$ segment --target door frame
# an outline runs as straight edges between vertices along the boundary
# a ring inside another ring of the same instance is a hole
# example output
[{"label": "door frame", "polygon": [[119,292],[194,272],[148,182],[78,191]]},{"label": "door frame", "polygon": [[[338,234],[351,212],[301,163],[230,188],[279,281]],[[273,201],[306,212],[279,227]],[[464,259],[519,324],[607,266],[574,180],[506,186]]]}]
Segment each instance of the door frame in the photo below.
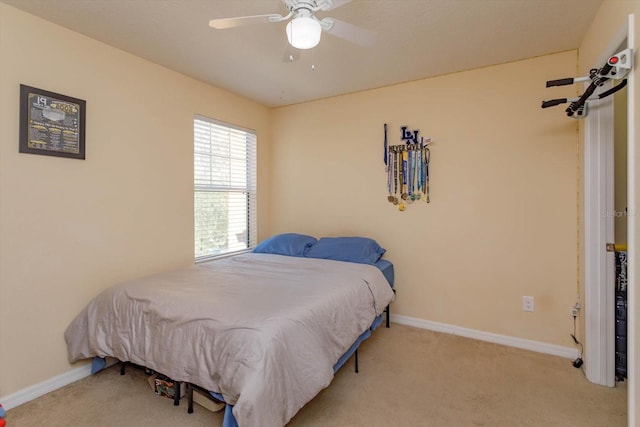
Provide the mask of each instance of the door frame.
[{"label": "door frame", "polygon": [[[592,108],[585,119],[584,136],[584,208],[585,306],[585,372],[589,381],[611,387],[615,386],[615,284],[612,270],[614,266],[613,253],[606,252],[606,243],[613,242],[613,149],[613,102],[611,98],[608,102],[599,101],[597,108]],[[633,96],[628,96],[627,125],[628,173],[627,178],[628,190],[628,206],[635,207],[633,196],[635,190],[634,179],[634,107]],[[611,55],[626,41],[627,47],[634,49],[633,30],[634,16],[630,14],[599,59],[598,64],[604,64]],[[628,254],[630,260],[635,250],[633,239],[635,227],[634,214],[628,216]],[[627,77],[628,83],[627,89],[632,93],[634,86],[633,70]],[[628,273],[629,284],[635,282],[633,263],[630,263]],[[628,323],[633,325],[634,313],[629,309]],[[628,354],[628,366],[634,362],[633,353]],[[630,381],[634,381],[633,370],[628,370]],[[633,341],[628,341],[628,348],[633,349]]]}]

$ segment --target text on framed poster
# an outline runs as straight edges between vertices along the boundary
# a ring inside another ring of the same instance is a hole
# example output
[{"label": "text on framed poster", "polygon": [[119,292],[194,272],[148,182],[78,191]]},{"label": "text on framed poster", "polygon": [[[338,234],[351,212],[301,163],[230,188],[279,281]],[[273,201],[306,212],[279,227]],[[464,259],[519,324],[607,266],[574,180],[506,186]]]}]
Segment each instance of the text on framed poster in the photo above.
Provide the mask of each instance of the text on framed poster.
[{"label": "text on framed poster", "polygon": [[86,101],[20,84],[20,135],[19,152],[81,159],[85,159],[85,133]]}]

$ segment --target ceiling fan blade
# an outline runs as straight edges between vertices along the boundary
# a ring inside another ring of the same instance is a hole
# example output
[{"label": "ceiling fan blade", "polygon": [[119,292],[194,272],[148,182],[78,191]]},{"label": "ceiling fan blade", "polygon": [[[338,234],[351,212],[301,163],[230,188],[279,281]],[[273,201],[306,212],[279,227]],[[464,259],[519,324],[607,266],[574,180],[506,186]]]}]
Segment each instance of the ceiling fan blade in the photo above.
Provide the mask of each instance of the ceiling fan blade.
[{"label": "ceiling fan blade", "polygon": [[328,33],[346,40],[363,47],[370,47],[375,43],[377,36],[375,32],[334,18],[325,18],[320,21],[322,24],[330,26],[326,31]]},{"label": "ceiling fan blade", "polygon": [[322,10],[328,11],[329,10],[333,10],[343,6],[353,1],[351,0],[329,0],[331,4],[328,8]]},{"label": "ceiling fan blade", "polygon": [[259,23],[279,22],[281,20],[285,18],[281,15],[275,14],[268,14],[266,15],[245,16],[243,17],[227,18],[213,19],[209,21],[209,26],[216,29],[225,29]]}]

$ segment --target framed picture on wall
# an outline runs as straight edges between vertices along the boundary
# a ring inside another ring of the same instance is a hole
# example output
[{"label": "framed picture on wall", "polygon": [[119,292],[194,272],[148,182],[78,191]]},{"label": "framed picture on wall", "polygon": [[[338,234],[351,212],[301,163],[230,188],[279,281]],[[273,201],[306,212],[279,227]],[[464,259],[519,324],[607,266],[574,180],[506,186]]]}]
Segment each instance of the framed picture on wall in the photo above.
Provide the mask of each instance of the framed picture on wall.
[{"label": "framed picture on wall", "polygon": [[85,147],[86,101],[79,99],[24,85],[20,85],[20,119],[19,152],[80,159],[85,159]]}]

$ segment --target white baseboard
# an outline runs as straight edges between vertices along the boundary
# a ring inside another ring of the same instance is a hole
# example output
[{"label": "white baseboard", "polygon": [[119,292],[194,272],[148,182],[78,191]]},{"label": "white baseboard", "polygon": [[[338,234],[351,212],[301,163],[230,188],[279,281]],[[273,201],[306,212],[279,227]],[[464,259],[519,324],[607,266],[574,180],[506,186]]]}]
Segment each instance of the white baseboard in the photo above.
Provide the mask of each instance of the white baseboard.
[{"label": "white baseboard", "polygon": [[573,359],[577,358],[579,354],[577,349],[525,339],[481,331],[438,322],[430,321],[412,317],[392,314],[389,319],[393,322],[428,330],[456,335],[488,342],[504,345],[547,354]]},{"label": "white baseboard", "polygon": [[9,410],[30,401],[56,390],[88,376],[91,374],[91,365],[90,363],[64,373],[9,395],[0,397],[0,401],[5,410]]}]

